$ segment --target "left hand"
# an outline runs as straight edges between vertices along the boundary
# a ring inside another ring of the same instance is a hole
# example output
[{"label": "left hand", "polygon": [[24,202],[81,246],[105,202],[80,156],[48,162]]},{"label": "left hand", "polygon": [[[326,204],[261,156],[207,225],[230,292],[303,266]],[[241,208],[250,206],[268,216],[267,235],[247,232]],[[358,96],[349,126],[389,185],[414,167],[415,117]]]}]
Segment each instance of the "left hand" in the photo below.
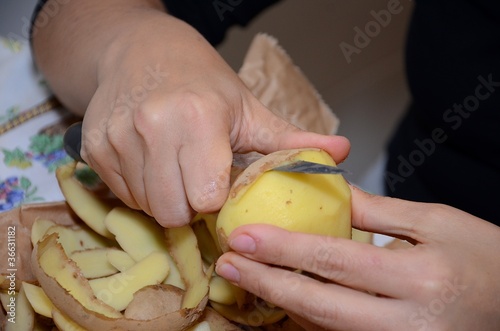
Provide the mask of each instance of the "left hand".
[{"label": "left hand", "polygon": [[[500,330],[500,260],[497,255],[500,250],[500,228],[466,213],[444,205],[418,203],[371,195],[352,187],[353,226],[368,231],[407,238],[417,244],[409,248],[392,250],[345,239],[289,232],[269,225],[253,225],[240,227],[229,236],[229,244],[234,251],[224,254],[217,262],[217,273],[235,284],[284,309],[300,324],[310,330],[479,330]],[[279,266],[302,270],[320,276],[315,279],[283,269]]]}]

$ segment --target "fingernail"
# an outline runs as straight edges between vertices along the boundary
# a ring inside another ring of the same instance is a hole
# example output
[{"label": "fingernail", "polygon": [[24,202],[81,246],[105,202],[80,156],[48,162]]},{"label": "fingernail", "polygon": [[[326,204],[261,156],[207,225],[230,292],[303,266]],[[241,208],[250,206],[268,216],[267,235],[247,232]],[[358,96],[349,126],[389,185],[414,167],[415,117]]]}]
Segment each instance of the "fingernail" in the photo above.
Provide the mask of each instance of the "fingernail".
[{"label": "fingernail", "polygon": [[253,238],[247,235],[243,234],[236,237],[229,242],[229,246],[234,250],[241,253],[254,253],[256,250],[256,244]]},{"label": "fingernail", "polygon": [[216,269],[216,273],[220,276],[231,282],[235,283],[239,283],[240,279],[240,274],[238,270],[232,265],[228,263],[223,263],[225,264],[217,265]]}]

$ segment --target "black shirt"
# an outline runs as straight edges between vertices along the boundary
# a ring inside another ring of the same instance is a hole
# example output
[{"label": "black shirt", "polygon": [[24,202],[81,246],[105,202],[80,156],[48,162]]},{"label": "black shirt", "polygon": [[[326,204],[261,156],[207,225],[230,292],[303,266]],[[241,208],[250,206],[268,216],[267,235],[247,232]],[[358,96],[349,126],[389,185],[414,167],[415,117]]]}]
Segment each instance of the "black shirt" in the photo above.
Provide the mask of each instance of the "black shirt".
[{"label": "black shirt", "polygon": [[446,203],[500,225],[500,2],[493,0],[417,0],[407,39],[406,64],[408,81],[412,97],[412,105],[393,136],[388,147],[389,159],[385,175],[387,194],[411,200]]},{"label": "black shirt", "polygon": [[[245,26],[260,12],[271,5],[278,2],[280,0],[181,0],[162,0],[163,3],[169,14],[185,21],[195,28],[214,46],[219,44],[223,39],[228,28],[235,25]],[[32,16],[32,23],[42,9],[44,5],[48,0],[39,0]]]}]

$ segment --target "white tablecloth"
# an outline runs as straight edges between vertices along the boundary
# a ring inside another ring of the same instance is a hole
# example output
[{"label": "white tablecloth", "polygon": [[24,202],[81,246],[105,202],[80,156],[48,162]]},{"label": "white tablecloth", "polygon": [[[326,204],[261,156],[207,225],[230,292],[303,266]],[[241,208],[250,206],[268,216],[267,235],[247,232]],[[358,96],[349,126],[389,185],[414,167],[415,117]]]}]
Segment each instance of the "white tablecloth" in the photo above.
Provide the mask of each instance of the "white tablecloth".
[{"label": "white tablecloth", "polygon": [[1,38],[0,43],[0,212],[6,211],[16,207],[23,203],[57,201],[64,200],[56,180],[54,171],[57,166],[71,161],[64,151],[62,141],[62,131],[53,129],[69,114],[61,109],[53,109],[25,120],[11,128],[11,124],[20,118],[26,117],[34,108],[45,103],[52,95],[40,75],[36,72],[28,43]]}]

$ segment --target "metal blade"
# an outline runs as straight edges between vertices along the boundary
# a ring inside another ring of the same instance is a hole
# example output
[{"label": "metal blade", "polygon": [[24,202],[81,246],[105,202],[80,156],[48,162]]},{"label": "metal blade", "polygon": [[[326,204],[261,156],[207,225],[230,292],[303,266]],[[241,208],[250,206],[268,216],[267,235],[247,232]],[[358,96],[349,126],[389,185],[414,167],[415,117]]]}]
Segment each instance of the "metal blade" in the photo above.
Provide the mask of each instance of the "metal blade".
[{"label": "metal blade", "polygon": [[299,160],[286,165],[276,167],[271,170],[277,171],[297,173],[314,174],[336,174],[349,173],[345,170],[335,166],[331,166],[307,161]]}]

